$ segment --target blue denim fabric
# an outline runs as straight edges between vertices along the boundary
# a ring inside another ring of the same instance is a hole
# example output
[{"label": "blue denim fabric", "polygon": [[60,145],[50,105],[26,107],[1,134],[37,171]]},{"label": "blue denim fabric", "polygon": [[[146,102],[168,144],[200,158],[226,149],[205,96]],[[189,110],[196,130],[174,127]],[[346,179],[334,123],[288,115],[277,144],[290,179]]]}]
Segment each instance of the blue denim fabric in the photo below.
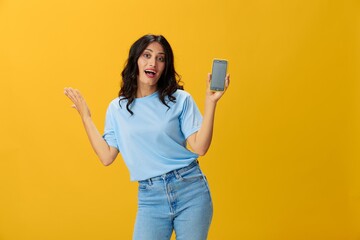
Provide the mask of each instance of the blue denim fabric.
[{"label": "blue denim fabric", "polygon": [[169,240],[174,229],[177,240],[206,240],[213,213],[213,206],[207,181],[200,169],[196,160],[188,166],[148,180],[139,181],[138,200],[138,209],[134,231],[133,240]]}]

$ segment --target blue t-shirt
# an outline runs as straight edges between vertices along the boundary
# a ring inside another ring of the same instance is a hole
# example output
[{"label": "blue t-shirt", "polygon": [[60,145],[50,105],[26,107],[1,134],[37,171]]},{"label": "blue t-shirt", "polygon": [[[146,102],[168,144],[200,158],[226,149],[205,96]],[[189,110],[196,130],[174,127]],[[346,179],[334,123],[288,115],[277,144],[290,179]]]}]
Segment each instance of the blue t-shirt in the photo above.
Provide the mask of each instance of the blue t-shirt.
[{"label": "blue t-shirt", "polygon": [[117,148],[121,154],[130,172],[130,177],[131,181],[138,181],[161,175],[170,171],[187,166],[199,156],[186,148],[186,139],[192,134],[199,130],[202,120],[201,114],[193,99],[190,94],[182,90],[177,90],[173,95],[176,99],[176,103],[170,102],[167,97],[165,99],[170,108],[167,107],[160,101],[158,92],[142,98],[136,98],[129,108],[135,113],[131,115],[126,108],[127,100],[121,100],[119,106],[119,97],[113,100],[109,105],[106,115],[105,128],[103,137],[109,146]]}]

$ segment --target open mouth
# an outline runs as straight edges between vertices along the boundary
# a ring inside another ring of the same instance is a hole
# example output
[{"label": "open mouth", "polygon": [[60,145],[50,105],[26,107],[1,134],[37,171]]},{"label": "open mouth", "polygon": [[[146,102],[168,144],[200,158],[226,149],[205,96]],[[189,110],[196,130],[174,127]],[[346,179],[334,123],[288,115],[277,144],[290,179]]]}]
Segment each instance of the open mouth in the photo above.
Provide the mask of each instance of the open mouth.
[{"label": "open mouth", "polygon": [[150,70],[146,70],[144,71],[147,76],[150,77],[154,77],[156,73],[156,71]]}]

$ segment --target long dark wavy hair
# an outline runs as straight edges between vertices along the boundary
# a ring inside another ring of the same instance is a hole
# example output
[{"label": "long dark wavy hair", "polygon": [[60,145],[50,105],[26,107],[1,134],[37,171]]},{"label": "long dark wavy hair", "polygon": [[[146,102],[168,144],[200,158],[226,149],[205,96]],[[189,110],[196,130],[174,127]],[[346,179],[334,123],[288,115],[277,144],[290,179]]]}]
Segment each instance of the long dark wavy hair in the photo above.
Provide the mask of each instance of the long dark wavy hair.
[{"label": "long dark wavy hair", "polygon": [[180,82],[181,78],[179,74],[175,71],[174,62],[174,58],[172,49],[169,43],[164,36],[160,35],[150,35],[150,34],[142,37],[137,40],[131,47],[129,51],[129,55],[127,61],[123,70],[121,74],[122,76],[122,81],[120,90],[118,95],[120,96],[119,104],[121,108],[121,100],[127,100],[126,108],[132,116],[133,114],[130,108],[132,104],[136,97],[137,89],[137,79],[139,72],[138,65],[137,63],[139,58],[148,45],[153,42],[157,42],[162,45],[165,53],[165,68],[157,84],[157,89],[159,94],[159,98],[164,105],[170,108],[165,99],[167,95],[169,101],[176,102],[176,98],[173,96],[174,92],[178,89],[184,89]]}]

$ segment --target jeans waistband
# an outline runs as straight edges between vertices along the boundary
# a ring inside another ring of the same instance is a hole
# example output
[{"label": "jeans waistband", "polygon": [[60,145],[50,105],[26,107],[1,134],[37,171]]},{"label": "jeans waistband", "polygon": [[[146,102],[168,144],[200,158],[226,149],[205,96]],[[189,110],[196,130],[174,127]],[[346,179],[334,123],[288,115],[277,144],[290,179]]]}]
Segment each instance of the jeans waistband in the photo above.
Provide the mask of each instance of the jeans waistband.
[{"label": "jeans waistband", "polygon": [[194,167],[199,165],[198,162],[198,160],[194,160],[192,163],[185,167],[174,170],[171,171],[167,173],[160,176],[153,177],[146,180],[138,181],[141,182],[149,182],[150,184],[154,181],[156,181],[164,179],[169,177],[170,176],[177,176],[175,177],[179,178],[180,174],[189,170]]}]

